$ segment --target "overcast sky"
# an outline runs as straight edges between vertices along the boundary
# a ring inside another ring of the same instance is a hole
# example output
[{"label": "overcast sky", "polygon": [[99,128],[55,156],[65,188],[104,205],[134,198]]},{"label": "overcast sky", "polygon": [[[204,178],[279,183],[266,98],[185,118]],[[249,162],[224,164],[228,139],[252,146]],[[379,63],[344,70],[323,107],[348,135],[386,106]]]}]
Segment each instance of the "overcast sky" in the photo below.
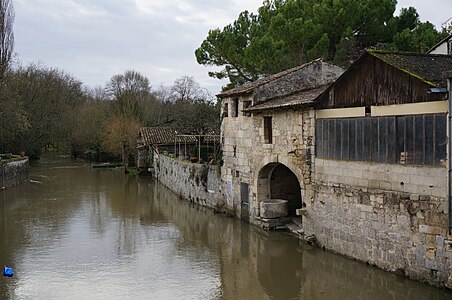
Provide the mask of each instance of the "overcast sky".
[{"label": "overcast sky", "polygon": [[[207,73],[211,68],[198,65],[194,56],[194,51],[205,38],[210,29],[221,28],[233,21],[242,10],[256,11],[264,0],[13,0],[16,14],[15,25],[15,50],[18,60],[25,64],[36,62],[48,67],[56,67],[72,75],[90,87],[103,86],[114,75],[132,69],[140,72],[149,78],[152,86],[171,85],[176,78],[184,75],[193,76],[199,84],[216,94],[225,83],[208,77]],[[397,15],[401,7],[414,6],[418,11],[422,21],[428,20],[440,28],[441,24],[452,16],[452,0],[399,0]]]}]

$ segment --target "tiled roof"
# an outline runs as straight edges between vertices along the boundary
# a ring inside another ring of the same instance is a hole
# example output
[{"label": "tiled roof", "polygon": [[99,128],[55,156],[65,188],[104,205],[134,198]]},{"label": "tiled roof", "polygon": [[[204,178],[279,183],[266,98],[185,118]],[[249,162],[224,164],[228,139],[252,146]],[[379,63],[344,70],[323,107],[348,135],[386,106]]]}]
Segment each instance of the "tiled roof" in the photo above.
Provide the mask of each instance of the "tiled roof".
[{"label": "tiled roof", "polygon": [[176,142],[182,142],[193,143],[197,143],[198,141],[198,137],[202,137],[202,142],[211,142],[216,141],[214,142],[219,142],[220,138],[220,136],[213,133],[212,134],[208,133],[209,134],[199,135],[176,135]]},{"label": "tiled roof", "polygon": [[140,129],[141,144],[145,145],[149,145],[168,144],[174,143],[177,132],[173,129],[161,127],[144,127]]},{"label": "tiled roof", "polygon": [[205,135],[204,138],[204,142],[220,142],[220,136],[218,135]]},{"label": "tiled roof", "polygon": [[372,50],[367,53],[400,70],[409,74],[433,86],[440,87],[446,87],[447,83],[442,74],[444,72],[452,69],[452,55],[426,54],[409,53],[393,52],[389,52]]},{"label": "tiled roof", "polygon": [[[168,145],[181,142],[182,143],[198,143],[198,135],[191,135],[179,134],[173,129],[165,127],[144,127],[140,129],[140,139],[139,143],[142,145]],[[219,136],[212,132],[208,132],[210,134],[202,135],[205,142],[219,141]]]},{"label": "tiled roof", "polygon": [[244,85],[222,92],[217,95],[217,97],[222,98],[229,97],[246,94],[251,92],[257,88],[272,81],[302,69],[306,67],[311,64],[321,61],[321,59],[317,59],[308,63],[289,69],[283,71],[278,73],[273,74]]},{"label": "tiled roof", "polygon": [[315,99],[327,89],[329,85],[326,85],[321,87],[313,89],[297,92],[293,94],[280,97],[273,98],[263,102],[260,102],[243,111],[250,112],[254,112],[273,109],[294,107],[301,106],[309,105],[314,103]]},{"label": "tiled roof", "polygon": [[176,135],[175,137],[175,141],[179,143],[180,142],[192,143],[196,143],[198,140],[196,136],[192,135]]}]

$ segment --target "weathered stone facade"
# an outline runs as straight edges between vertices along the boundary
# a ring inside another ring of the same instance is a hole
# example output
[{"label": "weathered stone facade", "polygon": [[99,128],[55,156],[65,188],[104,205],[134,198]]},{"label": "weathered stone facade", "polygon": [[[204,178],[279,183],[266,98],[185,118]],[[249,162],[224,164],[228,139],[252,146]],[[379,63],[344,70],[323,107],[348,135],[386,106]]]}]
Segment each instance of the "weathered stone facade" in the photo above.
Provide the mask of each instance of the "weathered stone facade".
[{"label": "weathered stone facade", "polygon": [[[245,183],[249,185],[249,203],[250,221],[254,222],[259,213],[259,202],[266,199],[270,198],[270,177],[272,172],[277,165],[281,164],[288,168],[286,174],[291,171],[296,177],[299,184],[297,192],[305,197],[313,196],[310,179],[310,173],[312,146],[312,137],[313,111],[276,111],[263,114],[256,114],[251,117],[241,116],[222,120],[224,139],[223,154],[224,164],[222,168],[222,176],[227,188],[227,204],[235,211],[237,216],[241,216],[241,202],[240,183]],[[263,116],[271,116],[273,121],[273,144],[264,143]],[[311,131],[311,139],[308,131]]]},{"label": "weathered stone facade", "polygon": [[315,181],[315,198],[306,204],[308,213],[304,219],[303,226],[306,234],[315,234],[319,245],[331,250],[388,270],[404,274],[412,278],[443,286],[450,282],[452,252],[451,243],[447,236],[447,209],[446,192],[447,172],[445,167],[412,166],[383,164],[368,162],[355,162],[315,159],[314,175]]},{"label": "weathered stone facade", "polygon": [[452,67],[451,56],[414,55],[380,52],[367,52],[351,68],[317,99],[316,112],[316,133],[317,151],[312,170],[312,178],[314,185],[314,198],[306,203],[306,213],[303,224],[305,234],[315,235],[318,244],[325,248],[384,269],[436,285],[452,287],[451,265],[452,251],[452,238],[448,234],[448,217],[446,153],[448,141],[446,119],[448,108],[443,96],[444,89],[437,93],[429,93],[430,88],[445,87],[440,70]]},{"label": "weathered stone facade", "polygon": [[[412,159],[414,152],[403,145],[396,151],[388,146],[381,146],[381,153],[386,154],[386,162],[363,158],[354,160],[350,157],[315,158],[315,134],[316,118],[325,119],[350,120],[354,118],[390,118],[394,125],[397,116],[417,115],[417,120],[445,120],[446,109],[440,94],[426,96],[425,82],[416,82],[416,89],[411,87],[418,78],[406,73],[394,75],[394,66],[387,66],[385,61],[379,63],[386,74],[373,74],[375,81],[367,81],[366,89],[361,88],[376,59],[368,55],[361,60],[359,65],[343,76],[324,92],[312,98],[316,101],[325,101],[321,106],[300,105],[307,103],[306,99],[299,99],[299,106],[293,104],[296,96],[273,102],[272,94],[281,99],[285,93],[294,93],[298,76],[305,76],[308,81],[298,80],[309,89],[317,89],[312,72],[319,72],[320,82],[325,78],[318,64],[310,65],[306,70],[298,69],[296,73],[277,76],[272,80],[220,94],[223,104],[222,136],[224,164],[222,168],[222,178],[225,184],[227,204],[237,216],[256,224],[262,224],[258,204],[265,199],[287,199],[290,217],[291,202],[302,216],[302,231],[306,238],[327,249],[379,267],[436,285],[452,287],[452,238],[448,234],[447,173],[442,155],[436,162],[423,160],[419,162]],[[432,126],[435,136],[444,135],[446,129],[434,121],[425,121],[425,125],[415,127],[406,125],[406,132],[421,129],[420,139],[423,146],[414,150],[427,151],[427,140],[427,125]],[[372,83],[395,76],[403,81],[396,91],[409,87],[417,99],[397,97],[397,93],[381,84]],[[407,134],[394,134],[395,124],[392,131],[394,139],[385,141],[383,145],[395,144],[402,138],[407,138]],[[337,145],[334,137],[329,151],[342,151],[342,139]],[[334,129],[327,132],[327,137],[338,135],[343,129],[335,125]],[[423,56],[410,58],[413,63],[427,59]],[[334,77],[331,73],[334,68],[327,67],[323,70],[330,73],[329,79]],[[439,139],[435,146],[445,147],[444,140]],[[406,158],[411,159],[410,165],[406,164]],[[385,96],[391,101],[388,107]],[[297,193],[301,198],[301,202],[296,199]],[[437,151],[438,156],[446,152]],[[390,154],[393,161],[387,160]],[[377,94],[368,95],[364,92]]]},{"label": "weathered stone facade", "polygon": [[[272,198],[278,198],[289,199],[289,216],[295,216],[295,210],[302,207],[305,198],[309,199],[314,196],[311,181],[311,170],[315,116],[314,110],[295,107],[288,109],[272,109],[248,113],[244,110],[253,106],[302,91],[312,90],[331,83],[342,74],[343,70],[339,67],[318,60],[311,63],[272,76],[259,82],[253,83],[253,89],[241,89],[228,91],[222,96],[222,116],[228,116],[223,118],[221,128],[223,147],[223,157],[222,178],[225,184],[227,203],[237,216],[248,220],[253,223],[259,223],[259,203],[264,200]],[[271,141],[266,137],[265,118],[270,121]],[[309,102],[311,97],[303,100]]]},{"label": "weathered stone facade", "polygon": [[185,199],[195,203],[221,211],[225,208],[225,198],[223,194],[219,167],[214,165],[210,166],[202,164],[196,164],[180,160],[163,155],[154,155],[155,176],[160,182]]},{"label": "weathered stone facade", "polygon": [[23,160],[16,161],[0,164],[0,188],[7,188],[16,185],[25,180],[28,179],[28,174],[29,162],[28,158],[21,159]]}]

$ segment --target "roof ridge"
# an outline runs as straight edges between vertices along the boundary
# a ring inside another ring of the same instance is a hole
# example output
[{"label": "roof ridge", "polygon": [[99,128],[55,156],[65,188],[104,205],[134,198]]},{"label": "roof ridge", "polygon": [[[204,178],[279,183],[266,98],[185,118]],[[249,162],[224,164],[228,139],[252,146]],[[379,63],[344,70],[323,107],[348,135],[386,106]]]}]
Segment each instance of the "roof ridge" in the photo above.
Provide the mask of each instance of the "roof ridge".
[{"label": "roof ridge", "polygon": [[[323,58],[318,58],[311,61],[291,68],[275,73],[267,75],[266,76],[256,80],[234,88],[217,94],[217,96],[222,96],[230,94],[234,94],[240,90],[244,89],[243,93],[245,93],[253,90],[272,81],[280,78],[302,69],[308,66],[319,62],[323,62]],[[250,88],[246,89],[247,86],[250,86]]]},{"label": "roof ridge", "polygon": [[404,55],[411,56],[416,56],[435,57],[450,57],[451,55],[445,54],[441,54],[421,53],[417,52],[399,51],[391,51],[385,50],[371,49],[366,52],[372,55],[374,54],[372,53],[385,54]]},{"label": "roof ridge", "polygon": [[[452,56],[443,54],[416,53],[389,51],[372,50],[367,52],[367,54],[411,76],[416,78],[429,85],[434,86],[438,86],[444,82],[437,73],[439,72],[432,66],[442,69],[447,65],[450,65],[452,61]],[[438,63],[442,63],[442,65],[438,67]]]}]

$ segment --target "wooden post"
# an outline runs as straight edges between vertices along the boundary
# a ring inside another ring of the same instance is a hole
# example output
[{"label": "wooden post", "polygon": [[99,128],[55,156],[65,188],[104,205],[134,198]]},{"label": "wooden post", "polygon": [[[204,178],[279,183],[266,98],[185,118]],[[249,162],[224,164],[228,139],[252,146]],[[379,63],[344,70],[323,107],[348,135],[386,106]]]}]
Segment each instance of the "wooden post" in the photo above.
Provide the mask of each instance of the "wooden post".
[{"label": "wooden post", "polygon": [[198,162],[199,162],[201,158],[201,153],[200,155],[201,151],[201,137],[202,136],[198,135],[198,140],[199,138],[198,143],[199,143],[198,148]]}]

